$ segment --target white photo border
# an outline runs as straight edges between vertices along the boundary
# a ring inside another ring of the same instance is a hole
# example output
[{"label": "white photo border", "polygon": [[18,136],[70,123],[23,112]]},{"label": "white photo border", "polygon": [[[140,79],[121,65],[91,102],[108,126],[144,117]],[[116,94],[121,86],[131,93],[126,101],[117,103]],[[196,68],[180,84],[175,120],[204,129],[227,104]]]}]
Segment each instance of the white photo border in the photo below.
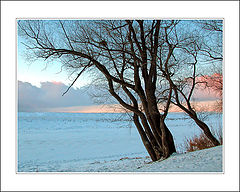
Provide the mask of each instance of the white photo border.
[{"label": "white photo border", "polygon": [[[218,191],[225,190],[238,190],[239,186],[239,87],[239,2],[231,1],[208,1],[135,1],[87,1],[53,1],[49,2],[31,1],[2,1],[1,38],[1,70],[1,99],[1,117],[1,160],[2,190],[20,191],[49,190],[61,191],[100,190],[126,190],[145,191],[161,190],[165,191],[170,190],[214,190]],[[225,165],[224,174],[163,174],[122,174],[49,174],[16,174],[15,165],[16,134],[15,130],[17,123],[16,118],[16,18],[52,18],[105,19],[143,18],[151,19],[155,18],[200,19],[220,19],[224,18],[225,28],[225,61],[224,78],[225,82],[224,86],[225,90],[225,142],[224,146],[225,150]]]}]

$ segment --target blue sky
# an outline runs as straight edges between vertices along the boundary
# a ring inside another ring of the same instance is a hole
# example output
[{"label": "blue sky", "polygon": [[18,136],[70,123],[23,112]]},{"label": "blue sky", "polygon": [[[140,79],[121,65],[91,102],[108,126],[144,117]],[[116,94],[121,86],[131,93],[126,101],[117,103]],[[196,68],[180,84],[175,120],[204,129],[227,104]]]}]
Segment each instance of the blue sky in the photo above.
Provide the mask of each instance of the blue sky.
[{"label": "blue sky", "polygon": [[67,89],[74,79],[76,74],[69,77],[69,73],[65,70],[61,70],[61,64],[58,60],[50,63],[42,60],[31,61],[27,59],[26,52],[27,51],[25,47],[21,42],[25,42],[22,38],[18,36],[18,43],[17,50],[18,54],[17,63],[18,96],[18,111],[23,112],[34,112],[38,111],[40,112],[57,111],[80,110],[86,106],[94,106],[95,104],[92,99],[88,94],[88,88],[86,87],[90,82],[89,78],[87,74],[83,74],[75,83],[73,87],[63,97],[62,95]]},{"label": "blue sky", "polygon": [[72,80],[76,76],[69,77],[69,73],[64,70],[61,71],[61,62],[54,62],[47,64],[46,62],[38,60],[30,62],[26,57],[25,53],[26,49],[21,42],[22,41],[21,37],[18,37],[18,50],[17,69],[18,91],[18,111],[23,112],[67,111],[72,109],[70,107],[78,107],[72,110],[81,110],[83,106],[87,106],[94,105],[94,103],[90,97],[86,92],[85,86],[90,82],[87,75],[83,75],[75,82],[74,86],[70,89],[68,93],[63,96],[62,95],[67,89],[72,82]]},{"label": "blue sky", "polygon": [[[72,79],[76,76],[73,76],[69,78],[69,73],[64,70],[61,71],[61,63],[56,61],[57,62],[46,63],[48,62],[39,60],[33,61],[29,61],[26,56],[26,51],[27,51],[25,47],[21,42],[24,40],[20,37],[18,37],[18,56],[17,65],[18,69],[17,74],[17,78],[19,81],[28,82],[40,88],[41,82],[61,82],[67,85],[71,85]],[[74,87],[79,88],[89,83],[90,82],[86,74],[85,75],[84,73],[82,77],[78,79],[74,85]]]}]

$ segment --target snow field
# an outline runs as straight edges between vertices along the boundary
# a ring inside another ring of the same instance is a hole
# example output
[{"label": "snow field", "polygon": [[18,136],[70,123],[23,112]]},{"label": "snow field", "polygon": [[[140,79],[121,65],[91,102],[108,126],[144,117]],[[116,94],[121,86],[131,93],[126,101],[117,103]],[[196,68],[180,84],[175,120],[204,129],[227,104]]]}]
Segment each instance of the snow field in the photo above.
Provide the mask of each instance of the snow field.
[{"label": "snow field", "polygon": [[[135,127],[126,114],[88,114],[66,113],[18,113],[18,172],[97,172],[140,171],[145,163],[151,160],[145,157],[148,155],[142,143]],[[181,113],[173,113],[169,115],[166,123],[173,135],[178,152],[183,152],[183,146],[186,138],[200,133],[199,128],[185,115]],[[211,125],[221,125],[222,117],[218,114],[207,114],[209,118],[207,123]],[[200,170],[194,169],[194,165],[189,162],[189,166],[184,168],[187,170]],[[171,171],[184,170],[175,166]],[[212,171],[211,167],[202,170],[208,171]],[[164,167],[159,167],[159,170],[165,171]],[[169,158],[174,162],[174,156]],[[182,159],[186,161],[187,157]]]}]

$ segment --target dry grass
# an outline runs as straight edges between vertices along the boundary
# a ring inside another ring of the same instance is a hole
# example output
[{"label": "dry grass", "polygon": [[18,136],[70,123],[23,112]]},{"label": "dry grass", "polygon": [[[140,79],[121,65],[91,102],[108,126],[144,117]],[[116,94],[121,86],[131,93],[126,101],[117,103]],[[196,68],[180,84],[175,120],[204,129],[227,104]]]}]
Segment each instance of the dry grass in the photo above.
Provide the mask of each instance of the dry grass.
[{"label": "dry grass", "polygon": [[[206,137],[204,133],[199,134],[201,135],[195,135],[195,136],[191,138],[187,138],[185,144],[185,150],[188,152],[197,151],[195,150],[200,150],[208,148],[214,147],[213,143]],[[220,131],[220,129],[218,131],[214,131],[212,132],[216,137],[219,141],[222,146],[223,142],[222,131]]]}]

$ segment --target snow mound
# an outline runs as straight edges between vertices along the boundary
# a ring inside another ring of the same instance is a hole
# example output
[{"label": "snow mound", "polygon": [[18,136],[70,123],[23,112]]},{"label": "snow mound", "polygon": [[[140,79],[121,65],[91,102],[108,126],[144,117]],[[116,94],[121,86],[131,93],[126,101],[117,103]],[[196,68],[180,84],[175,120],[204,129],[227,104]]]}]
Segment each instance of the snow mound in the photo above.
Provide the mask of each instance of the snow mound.
[{"label": "snow mound", "polygon": [[222,146],[218,146],[218,147],[211,148],[203,150],[181,154],[173,154],[172,156],[165,160],[160,162],[154,162],[150,164],[146,164],[140,168],[135,171],[144,172],[223,172],[222,163]]},{"label": "snow mound", "polygon": [[223,172],[222,163],[222,145],[217,147],[209,148],[210,149],[201,150],[193,152],[179,154],[175,153],[167,159],[162,161],[152,162],[149,157],[144,157],[130,158],[126,157],[118,160],[114,160],[101,162],[97,161],[93,163],[83,166],[79,166],[76,171],[77,173],[80,169],[80,172]]}]

